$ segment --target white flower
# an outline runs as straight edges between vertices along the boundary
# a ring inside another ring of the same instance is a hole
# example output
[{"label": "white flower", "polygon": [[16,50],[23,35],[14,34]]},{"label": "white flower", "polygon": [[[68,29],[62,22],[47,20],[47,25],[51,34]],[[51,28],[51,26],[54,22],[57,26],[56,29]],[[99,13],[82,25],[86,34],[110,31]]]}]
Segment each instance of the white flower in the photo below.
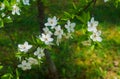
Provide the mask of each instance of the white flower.
[{"label": "white flower", "polygon": [[16,2],[20,3],[20,0],[16,0]]},{"label": "white flower", "polygon": [[58,46],[61,41],[63,33],[63,30],[62,30],[60,25],[59,24],[56,28],[55,26],[55,30],[54,35],[57,36],[56,44],[57,44]]},{"label": "white flower", "polygon": [[27,62],[25,61],[27,60],[23,60],[21,64],[18,65],[19,68],[22,68],[22,70],[30,70],[31,68],[31,64]]},{"label": "white flower", "polygon": [[29,0],[23,0],[23,4],[26,5],[30,5],[29,2]]},{"label": "white flower", "polygon": [[1,13],[1,16],[4,17],[5,17],[5,13]]},{"label": "white flower", "polygon": [[5,4],[3,3],[2,2],[0,6],[0,10],[6,9],[5,8]]},{"label": "white flower", "polygon": [[9,16],[6,18],[10,20],[12,18]]},{"label": "white flower", "polygon": [[62,30],[60,25],[57,25],[59,26],[55,27],[55,31],[54,35],[55,35],[60,39],[61,39],[63,34],[63,30]]},{"label": "white flower", "polygon": [[104,2],[110,1],[108,0],[104,0]]},{"label": "white flower", "polygon": [[67,26],[66,24],[65,27],[69,33],[72,32],[74,32],[74,28],[76,24],[75,23],[71,23],[69,19],[67,22]]},{"label": "white flower", "polygon": [[56,43],[59,47],[59,43],[61,42],[61,38],[57,37]]},{"label": "white flower", "polygon": [[97,32],[93,32],[93,34],[89,37],[94,41],[96,41],[101,42],[102,40],[101,36],[100,38],[101,32],[102,31],[95,31]]},{"label": "white flower", "polygon": [[53,33],[47,28],[49,27],[45,27],[44,29],[43,27],[43,30],[45,34],[49,34],[52,35]]},{"label": "white flower", "polygon": [[44,49],[39,47],[38,46],[37,51],[34,52],[34,55],[38,57],[38,59],[41,59],[44,55],[45,57],[44,50]]},{"label": "white flower", "polygon": [[15,3],[12,7],[12,14],[15,15],[15,14],[20,15],[20,9]]},{"label": "white flower", "polygon": [[57,24],[58,19],[57,19],[55,15],[53,18],[48,18],[48,22],[44,24],[46,25],[44,26],[51,26],[51,29],[54,29]]},{"label": "white flower", "polygon": [[37,65],[38,64],[38,60],[34,58],[30,57],[26,60],[28,60],[28,64],[29,63],[32,65]]},{"label": "white flower", "polygon": [[50,34],[46,34],[42,33],[42,34],[43,35],[38,37],[42,40],[41,41],[45,42],[46,45],[52,44],[50,43],[53,41],[53,37],[52,39]]},{"label": "white flower", "polygon": [[32,46],[33,45],[28,45],[28,42],[26,40],[24,44],[18,44],[18,47],[21,52],[28,52],[28,51]]},{"label": "white flower", "polygon": [[92,17],[90,21],[89,23],[88,21],[88,31],[93,32],[97,31],[97,28],[96,28],[98,25],[98,21],[94,21],[94,17]]}]

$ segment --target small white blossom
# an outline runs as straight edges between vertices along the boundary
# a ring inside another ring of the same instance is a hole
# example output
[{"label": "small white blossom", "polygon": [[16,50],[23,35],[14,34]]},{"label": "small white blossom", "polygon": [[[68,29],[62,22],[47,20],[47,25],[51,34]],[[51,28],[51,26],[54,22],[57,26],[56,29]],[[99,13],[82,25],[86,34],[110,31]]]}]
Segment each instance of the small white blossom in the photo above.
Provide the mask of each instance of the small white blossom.
[{"label": "small white blossom", "polygon": [[29,0],[23,0],[23,4],[26,5],[30,5]]},{"label": "small white blossom", "polygon": [[74,32],[74,29],[76,24],[75,23],[71,23],[69,19],[67,22],[67,26],[66,24],[65,27],[69,33],[72,32]]},{"label": "small white blossom", "polygon": [[61,43],[61,38],[57,37],[56,42],[57,45],[59,46],[60,41]]},{"label": "small white blossom", "polygon": [[20,3],[20,0],[16,0],[17,3]]},{"label": "small white blossom", "polygon": [[91,32],[93,32],[97,31],[97,28],[96,28],[98,25],[98,21],[95,21],[93,16],[90,21],[89,23],[88,21],[88,29],[87,30]]},{"label": "small white blossom", "polygon": [[17,66],[23,70],[30,70],[31,68],[31,64],[29,63],[25,60],[23,60],[21,64],[20,64]]},{"label": "small white blossom", "polygon": [[108,2],[110,0],[104,0],[104,2]]},{"label": "small white blossom", "polygon": [[39,47],[38,46],[37,51],[34,52],[34,55],[38,57],[38,59],[40,59],[45,56],[44,51],[44,49]]},{"label": "small white blossom", "polygon": [[6,18],[10,20],[12,18],[9,16]]},{"label": "small white blossom", "polygon": [[97,32],[93,32],[93,34],[89,37],[94,41],[96,41],[101,42],[102,40],[101,36],[100,38],[101,32],[102,31],[95,31]]},{"label": "small white blossom", "polygon": [[42,36],[39,36],[40,40],[42,41],[47,45],[51,44],[52,40],[53,42],[53,37],[52,39],[50,34],[46,34],[42,33]]},{"label": "small white blossom", "polygon": [[56,28],[55,26],[55,30],[54,35],[57,36],[56,44],[57,44],[58,46],[61,41],[63,33],[63,30],[62,30],[60,25],[59,24]]},{"label": "small white blossom", "polygon": [[1,16],[4,17],[6,16],[5,13],[1,13]]},{"label": "small white blossom", "polygon": [[38,64],[38,60],[34,58],[30,57],[26,60],[28,60],[28,64],[29,63],[32,65],[37,65]]},{"label": "small white blossom", "polygon": [[28,52],[28,51],[32,46],[33,45],[28,45],[28,42],[26,40],[24,44],[18,44],[18,47],[21,52]]},{"label": "small white blossom", "polygon": [[48,18],[48,22],[44,24],[46,25],[44,26],[51,26],[51,29],[54,29],[57,24],[58,19],[57,19],[55,15],[53,18]]},{"label": "small white blossom", "polygon": [[12,6],[12,14],[15,15],[15,14],[20,15],[20,11],[21,11],[19,7],[15,4]]},{"label": "small white blossom", "polygon": [[60,25],[57,25],[59,26],[55,27],[55,31],[54,35],[55,35],[60,39],[61,39],[63,34],[63,30],[62,30]]},{"label": "small white blossom", "polygon": [[47,28],[49,27],[45,27],[44,29],[43,27],[43,30],[45,34],[49,34],[52,35],[53,33]]},{"label": "small white blossom", "polygon": [[2,2],[0,6],[0,10],[6,9],[5,8],[5,4],[3,3]]}]

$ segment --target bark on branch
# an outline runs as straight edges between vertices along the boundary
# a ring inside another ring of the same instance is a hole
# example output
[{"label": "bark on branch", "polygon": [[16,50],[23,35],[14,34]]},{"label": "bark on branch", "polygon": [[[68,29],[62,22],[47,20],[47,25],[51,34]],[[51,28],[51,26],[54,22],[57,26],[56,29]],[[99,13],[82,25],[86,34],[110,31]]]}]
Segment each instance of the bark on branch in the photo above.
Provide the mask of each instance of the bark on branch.
[{"label": "bark on branch", "polygon": [[44,26],[44,21],[45,17],[44,12],[44,5],[42,1],[41,0],[37,0],[38,13],[38,18],[40,26],[40,33],[44,32],[43,31],[42,29]]},{"label": "bark on branch", "polygon": [[[47,79],[58,79],[58,76],[56,67],[52,59],[51,58],[50,53],[46,48],[45,53],[46,61],[48,68],[49,72],[48,70],[48,75]],[[37,0],[38,10],[38,16],[40,17],[38,17],[40,25],[40,33],[44,32],[43,31],[42,29],[44,28],[44,21],[45,17],[44,12],[44,5],[42,1],[43,0]]]},{"label": "bark on branch", "polygon": [[49,75],[49,79],[59,79],[58,76],[57,70],[55,65],[51,58],[50,53],[47,49],[43,52],[45,52],[46,60],[47,66],[48,64]]},{"label": "bark on branch", "polygon": [[97,0],[93,0],[91,1],[81,10],[76,14],[79,15],[84,11],[88,9],[91,5],[93,2],[94,6]]}]

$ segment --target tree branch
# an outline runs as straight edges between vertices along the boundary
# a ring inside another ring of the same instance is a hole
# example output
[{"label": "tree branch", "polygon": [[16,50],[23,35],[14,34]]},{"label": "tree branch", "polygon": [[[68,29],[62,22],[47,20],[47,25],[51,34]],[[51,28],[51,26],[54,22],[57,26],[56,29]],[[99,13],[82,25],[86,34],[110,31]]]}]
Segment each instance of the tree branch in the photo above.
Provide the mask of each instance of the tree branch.
[{"label": "tree branch", "polygon": [[42,1],[41,0],[37,0],[38,13],[38,18],[40,26],[40,33],[44,32],[43,31],[42,29],[44,26],[44,17],[45,19],[44,15],[45,17],[44,12],[44,5]]},{"label": "tree branch", "polygon": [[[47,73],[49,73],[47,79],[58,79],[58,76],[56,67],[52,59],[51,58],[50,53],[46,48],[44,52],[45,52],[45,54],[46,60],[49,72]],[[44,32],[43,31],[44,25],[44,19],[45,19],[44,15],[45,17],[44,12],[44,5],[42,1],[43,0],[37,0],[38,12],[38,16],[40,17],[38,17],[40,25],[40,33]]]},{"label": "tree branch", "polygon": [[91,1],[81,10],[76,14],[79,15],[84,11],[90,7],[93,2],[94,4],[94,6],[97,0],[93,0]]},{"label": "tree branch", "polygon": [[51,58],[50,53],[46,48],[44,52],[45,52],[46,60],[46,62],[48,66],[49,74],[49,79],[59,79],[58,76],[57,70],[55,65]]}]

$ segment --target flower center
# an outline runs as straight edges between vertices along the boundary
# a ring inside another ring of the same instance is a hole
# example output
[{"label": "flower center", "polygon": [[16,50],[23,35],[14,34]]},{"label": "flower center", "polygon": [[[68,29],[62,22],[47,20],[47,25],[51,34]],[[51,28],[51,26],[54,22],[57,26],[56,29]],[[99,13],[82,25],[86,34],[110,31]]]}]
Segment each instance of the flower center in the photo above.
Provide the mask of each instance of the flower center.
[{"label": "flower center", "polygon": [[26,49],[26,46],[24,45],[21,46],[23,47],[21,48]]},{"label": "flower center", "polygon": [[50,21],[51,24],[53,24],[53,21]]}]

